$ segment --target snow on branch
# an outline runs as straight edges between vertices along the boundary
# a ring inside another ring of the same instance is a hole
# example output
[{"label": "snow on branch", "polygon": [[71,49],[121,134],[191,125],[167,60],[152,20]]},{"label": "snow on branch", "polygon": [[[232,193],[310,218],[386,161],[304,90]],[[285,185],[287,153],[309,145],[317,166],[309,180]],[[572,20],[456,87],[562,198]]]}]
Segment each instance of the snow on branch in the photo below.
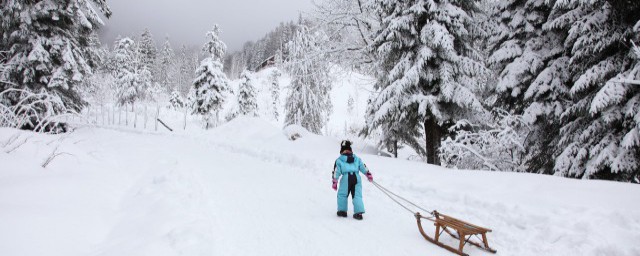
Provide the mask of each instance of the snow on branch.
[{"label": "snow on branch", "polygon": [[[23,128],[28,128],[36,132],[48,132],[57,133],[66,131],[66,127],[59,122],[63,117],[77,113],[67,108],[60,97],[56,94],[45,91],[35,92],[25,89],[19,89],[11,88],[0,92],[0,127]],[[13,104],[9,103],[9,99],[19,99]]]},{"label": "snow on branch", "polygon": [[440,148],[440,158],[442,163],[448,167],[453,167],[461,169],[482,169],[494,171],[516,171],[521,172],[527,170],[523,163],[526,150],[524,144],[529,128],[521,116],[510,114],[502,110],[496,110],[493,114],[493,119],[487,123],[481,125],[472,123],[466,120],[459,121],[448,130],[455,135],[446,139],[442,144]]}]

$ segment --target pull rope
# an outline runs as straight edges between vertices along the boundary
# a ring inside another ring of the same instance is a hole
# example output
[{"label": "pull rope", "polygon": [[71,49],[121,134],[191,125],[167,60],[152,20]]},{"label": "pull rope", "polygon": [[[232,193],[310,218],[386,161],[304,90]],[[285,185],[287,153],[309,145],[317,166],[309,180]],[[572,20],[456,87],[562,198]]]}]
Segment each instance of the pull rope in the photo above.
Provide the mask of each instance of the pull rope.
[{"label": "pull rope", "polygon": [[398,199],[399,199],[405,202],[405,203],[415,207],[421,210],[426,213],[428,213],[433,216],[435,216],[435,211],[431,211],[427,210],[408,200],[394,193],[388,189],[378,183],[374,181],[371,182],[381,191],[396,203],[406,210],[414,215],[417,214],[407,206],[399,201]]}]

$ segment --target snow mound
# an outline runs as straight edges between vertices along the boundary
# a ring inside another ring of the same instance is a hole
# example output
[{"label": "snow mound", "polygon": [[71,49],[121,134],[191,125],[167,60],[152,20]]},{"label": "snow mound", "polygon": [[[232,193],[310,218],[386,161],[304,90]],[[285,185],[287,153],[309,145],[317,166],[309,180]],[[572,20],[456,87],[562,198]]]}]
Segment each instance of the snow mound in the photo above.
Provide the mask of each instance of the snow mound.
[{"label": "snow mound", "polygon": [[262,144],[268,143],[272,141],[280,141],[285,139],[284,135],[282,134],[282,130],[272,123],[262,118],[252,117],[240,116],[212,130],[207,134],[212,134],[219,138],[223,138],[230,139],[241,144],[249,143]]},{"label": "snow mound", "polygon": [[299,125],[290,125],[284,128],[284,133],[287,137],[289,140],[294,141],[309,134],[309,131],[303,127]]}]

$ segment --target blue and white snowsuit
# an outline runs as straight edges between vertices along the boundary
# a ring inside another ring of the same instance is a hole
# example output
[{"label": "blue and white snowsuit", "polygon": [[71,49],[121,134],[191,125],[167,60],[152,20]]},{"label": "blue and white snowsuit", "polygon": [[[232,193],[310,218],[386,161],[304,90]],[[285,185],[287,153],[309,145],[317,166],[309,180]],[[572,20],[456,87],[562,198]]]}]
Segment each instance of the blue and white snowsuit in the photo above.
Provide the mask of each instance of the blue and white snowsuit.
[{"label": "blue and white snowsuit", "polygon": [[347,211],[348,207],[348,195],[351,194],[354,208],[354,213],[364,213],[365,211],[362,196],[362,180],[358,172],[365,174],[369,171],[361,159],[353,154],[342,154],[335,162],[334,166],[333,177],[335,179],[340,179],[339,183],[339,187],[337,195],[337,201],[338,211]]}]

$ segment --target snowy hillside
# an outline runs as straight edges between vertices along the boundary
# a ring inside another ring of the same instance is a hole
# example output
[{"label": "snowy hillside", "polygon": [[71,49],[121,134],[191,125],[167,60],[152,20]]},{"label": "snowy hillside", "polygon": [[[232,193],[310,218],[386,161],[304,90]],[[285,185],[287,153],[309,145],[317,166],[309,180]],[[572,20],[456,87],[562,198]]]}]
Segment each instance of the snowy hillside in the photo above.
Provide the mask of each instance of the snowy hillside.
[{"label": "snowy hillside", "polygon": [[[395,204],[368,182],[363,185],[366,213],[363,221],[335,217],[336,195],[330,186],[331,166],[338,153],[339,138],[307,134],[295,141],[289,141],[280,126],[262,119],[240,118],[213,130],[196,132],[152,132],[106,128],[81,128],[68,135],[44,135],[4,128],[0,129],[0,242],[0,255],[98,255],[451,255],[446,251],[425,241],[418,232],[414,217]],[[421,163],[376,156],[374,150],[355,144],[354,148],[368,165],[377,182],[423,206],[491,228],[489,243],[503,255],[640,255],[640,205],[640,187],[630,184],[601,181],[586,181],[531,174],[449,170]],[[54,151],[60,153],[45,169],[40,166]],[[465,251],[472,255],[490,255],[469,246]],[[445,238],[445,243],[456,244],[451,238]],[[425,225],[431,233],[431,225]]]}]

